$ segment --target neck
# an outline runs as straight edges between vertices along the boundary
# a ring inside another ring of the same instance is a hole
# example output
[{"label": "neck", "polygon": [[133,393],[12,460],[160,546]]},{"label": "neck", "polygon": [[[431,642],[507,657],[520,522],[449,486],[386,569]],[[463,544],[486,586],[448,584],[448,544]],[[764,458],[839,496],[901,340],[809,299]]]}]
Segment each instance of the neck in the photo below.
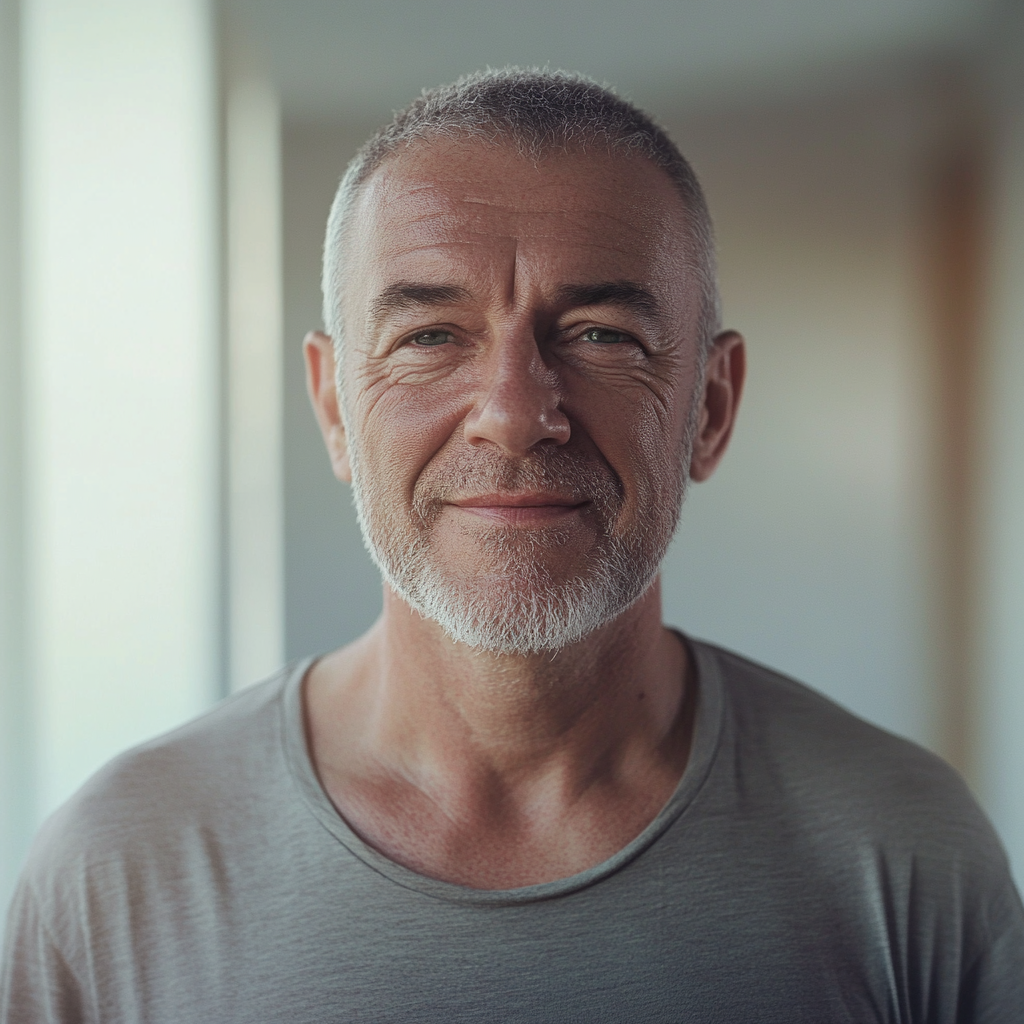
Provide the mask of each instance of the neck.
[{"label": "neck", "polygon": [[467,727],[484,742],[489,735],[506,746],[510,741],[525,753],[535,744],[544,747],[563,738],[579,723],[604,718],[604,732],[617,733],[634,710],[670,722],[677,712],[682,689],[681,670],[675,678],[662,680],[658,668],[664,653],[664,631],[660,621],[660,592],[656,583],[635,606],[581,641],[555,651],[526,656],[493,654],[474,650],[448,639],[434,622],[423,619],[390,593],[385,599],[384,646],[392,679],[420,679],[427,658],[435,670],[429,679],[439,703],[456,712]]},{"label": "neck", "polygon": [[[660,591],[656,582],[634,606],[581,642],[551,653],[523,657],[488,654],[451,641],[434,622],[422,618],[393,593],[386,591],[382,617],[366,637],[318,663],[308,682],[307,709],[314,757],[329,794],[352,825],[373,843],[381,830],[378,813],[404,787],[411,802],[424,801],[444,820],[461,822],[472,831],[515,827],[517,836],[537,822],[564,822],[576,808],[598,799],[623,800],[635,788],[644,791],[645,821],[629,821],[625,842],[657,813],[681,775],[689,748],[684,703],[686,660],[680,639],[660,624]],[[387,853],[434,876],[467,880],[457,870],[420,861],[386,841],[376,842]],[[613,827],[612,853],[622,837]]]}]

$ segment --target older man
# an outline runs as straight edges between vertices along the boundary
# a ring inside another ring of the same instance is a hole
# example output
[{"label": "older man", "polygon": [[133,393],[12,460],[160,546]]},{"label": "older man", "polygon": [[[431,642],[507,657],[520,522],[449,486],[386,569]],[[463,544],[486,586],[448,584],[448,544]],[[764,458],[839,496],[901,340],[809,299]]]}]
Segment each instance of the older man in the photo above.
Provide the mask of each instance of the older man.
[{"label": "older man", "polygon": [[346,648],[291,669],[110,765],[46,826],[16,900],[3,991],[4,1021],[522,1021],[1007,1022],[1024,1019],[1024,915],[997,841],[960,781],[937,759],[860,721],[795,682],[662,627],[657,576],[688,481],[708,478],[727,447],[745,375],[742,339],[718,328],[710,223],[697,180],[672,143],[642,112],[575,76],[508,71],[473,77],[419,99],[365,145],[345,175],[327,227],[324,333],[306,338],[309,389],[336,475],[351,483],[364,538],[384,578],[384,613],[370,632]]}]

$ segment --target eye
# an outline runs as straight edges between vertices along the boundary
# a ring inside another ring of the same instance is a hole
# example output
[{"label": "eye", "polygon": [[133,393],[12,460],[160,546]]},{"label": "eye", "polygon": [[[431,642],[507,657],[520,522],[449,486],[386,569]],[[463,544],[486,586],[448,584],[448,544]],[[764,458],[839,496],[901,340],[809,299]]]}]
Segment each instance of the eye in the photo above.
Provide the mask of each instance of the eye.
[{"label": "eye", "polygon": [[609,345],[627,343],[632,343],[634,338],[624,333],[616,330],[605,328],[591,328],[583,333],[580,337],[583,341],[595,344],[604,345]]},{"label": "eye", "polygon": [[442,330],[430,330],[419,333],[413,336],[409,341],[413,344],[422,347],[434,347],[454,341],[454,337],[450,332]]}]

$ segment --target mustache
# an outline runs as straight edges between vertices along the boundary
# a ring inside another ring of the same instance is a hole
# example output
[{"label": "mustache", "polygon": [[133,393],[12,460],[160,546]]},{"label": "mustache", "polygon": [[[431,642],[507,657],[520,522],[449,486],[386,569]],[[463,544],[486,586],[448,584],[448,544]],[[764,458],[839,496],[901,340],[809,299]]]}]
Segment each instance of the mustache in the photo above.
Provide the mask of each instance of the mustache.
[{"label": "mustache", "polygon": [[605,461],[577,449],[551,445],[538,448],[518,457],[505,455],[492,448],[464,449],[442,449],[424,468],[414,488],[413,509],[428,525],[439,513],[444,505],[453,498],[476,494],[531,491],[547,491],[579,503],[590,502],[600,514],[613,515],[623,501],[623,488],[619,478]]}]

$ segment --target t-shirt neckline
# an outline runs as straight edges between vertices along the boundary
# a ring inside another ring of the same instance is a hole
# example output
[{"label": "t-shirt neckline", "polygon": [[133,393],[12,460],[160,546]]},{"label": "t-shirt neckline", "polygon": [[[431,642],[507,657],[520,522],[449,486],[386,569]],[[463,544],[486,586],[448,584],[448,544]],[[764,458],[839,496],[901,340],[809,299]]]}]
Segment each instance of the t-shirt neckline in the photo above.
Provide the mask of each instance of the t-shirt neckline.
[{"label": "t-shirt neckline", "polygon": [[315,771],[306,740],[302,701],[303,682],[316,658],[308,658],[298,663],[285,680],[280,703],[281,738],[285,759],[302,798],[316,819],[345,849],[371,869],[404,888],[447,902],[493,906],[514,905],[558,898],[595,885],[624,868],[651,847],[688,808],[705,783],[718,750],[723,718],[724,690],[717,664],[708,649],[680,633],[695,666],[696,710],[689,760],[674,792],[658,814],[638,836],[606,860],[586,870],[561,879],[512,889],[483,890],[431,878],[396,863],[366,843],[352,830],[327,796]]}]

